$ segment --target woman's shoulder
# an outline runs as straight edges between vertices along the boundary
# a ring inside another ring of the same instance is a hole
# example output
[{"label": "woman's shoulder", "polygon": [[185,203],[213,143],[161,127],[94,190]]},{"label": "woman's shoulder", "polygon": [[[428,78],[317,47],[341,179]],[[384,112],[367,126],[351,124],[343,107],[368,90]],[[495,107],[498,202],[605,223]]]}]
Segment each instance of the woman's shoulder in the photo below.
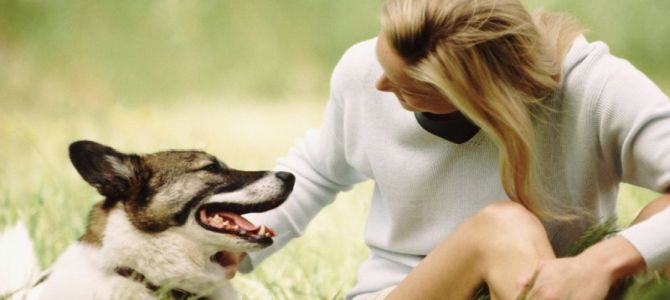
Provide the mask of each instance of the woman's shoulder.
[{"label": "woman's shoulder", "polygon": [[[645,114],[656,111],[660,108],[667,109],[670,105],[667,95],[647,76],[627,60],[611,54],[607,45],[602,42],[589,42],[581,36],[574,43],[566,58],[564,68],[564,80],[559,95],[558,101],[548,101],[563,112],[562,116],[568,120],[580,120],[581,124],[573,124],[573,127],[580,127],[598,126],[610,128],[626,128],[635,122],[645,118]],[[610,131],[603,129],[605,133]]]},{"label": "woman's shoulder", "polygon": [[611,98],[613,90],[631,89],[639,91],[654,89],[658,89],[654,83],[627,60],[611,54],[609,48],[605,43],[600,41],[590,42],[580,35],[574,42],[566,57],[563,67],[564,72],[562,88],[562,94],[569,100],[576,101],[581,107],[591,107],[597,103]]},{"label": "woman's shoulder", "polygon": [[583,36],[578,36],[573,43],[565,59],[563,66],[563,89],[569,93],[577,93],[587,97],[593,96],[593,92],[597,92],[605,82],[608,77],[618,66],[622,60],[612,55],[606,43],[600,41],[590,42]]},{"label": "woman's shoulder", "polygon": [[376,59],[375,50],[377,37],[359,42],[347,49],[337,64],[333,72],[331,80],[331,87],[336,89],[343,87],[351,88],[365,82],[374,84],[374,81],[380,72],[380,68]]},{"label": "woman's shoulder", "polygon": [[364,64],[368,64],[372,62],[376,62],[376,57],[375,53],[377,37],[361,41],[351,46],[345,51],[338,64],[338,66],[342,65],[347,66]]}]

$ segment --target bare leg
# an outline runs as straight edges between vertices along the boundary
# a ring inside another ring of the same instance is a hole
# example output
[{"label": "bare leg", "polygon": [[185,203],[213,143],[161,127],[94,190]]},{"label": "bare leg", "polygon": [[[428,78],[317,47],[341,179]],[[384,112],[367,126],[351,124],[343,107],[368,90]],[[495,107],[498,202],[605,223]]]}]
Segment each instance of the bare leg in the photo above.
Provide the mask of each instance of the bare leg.
[{"label": "bare leg", "polygon": [[469,299],[475,288],[483,282],[487,283],[493,299],[512,299],[516,293],[515,289],[517,282],[522,276],[532,273],[540,260],[551,259],[555,257],[543,226],[535,216],[522,206],[511,201],[505,201],[491,204],[467,220],[445,241],[438,246],[418,265],[412,271],[386,299]]}]

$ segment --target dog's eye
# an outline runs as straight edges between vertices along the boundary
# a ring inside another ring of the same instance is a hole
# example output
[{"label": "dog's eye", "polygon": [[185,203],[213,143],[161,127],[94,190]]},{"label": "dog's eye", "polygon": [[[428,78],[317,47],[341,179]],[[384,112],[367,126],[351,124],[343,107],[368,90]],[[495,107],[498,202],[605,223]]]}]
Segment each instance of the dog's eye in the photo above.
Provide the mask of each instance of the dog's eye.
[{"label": "dog's eye", "polygon": [[221,166],[217,163],[212,163],[206,166],[201,169],[202,170],[213,173],[218,173],[222,171],[222,170]]}]

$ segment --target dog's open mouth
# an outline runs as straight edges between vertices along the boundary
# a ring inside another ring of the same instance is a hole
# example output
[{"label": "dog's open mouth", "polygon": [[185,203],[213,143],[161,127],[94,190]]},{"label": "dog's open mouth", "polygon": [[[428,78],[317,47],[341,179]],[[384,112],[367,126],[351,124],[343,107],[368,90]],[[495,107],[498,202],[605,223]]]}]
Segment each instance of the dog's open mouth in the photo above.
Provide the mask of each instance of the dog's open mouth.
[{"label": "dog's open mouth", "polygon": [[197,221],[198,220],[199,225],[208,230],[220,233],[231,234],[239,236],[249,242],[267,245],[272,244],[272,239],[276,234],[271,228],[264,225],[255,225],[246,219],[236,213],[218,210],[214,210],[212,206],[205,205],[199,209]]}]

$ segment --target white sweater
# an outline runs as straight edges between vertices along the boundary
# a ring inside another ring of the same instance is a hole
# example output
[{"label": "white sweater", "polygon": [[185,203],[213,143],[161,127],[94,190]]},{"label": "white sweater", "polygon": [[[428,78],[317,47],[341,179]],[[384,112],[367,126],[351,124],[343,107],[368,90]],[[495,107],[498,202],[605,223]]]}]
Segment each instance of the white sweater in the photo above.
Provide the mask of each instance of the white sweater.
[{"label": "white sweater", "polygon": [[[278,164],[278,169],[293,172],[297,177],[295,189],[288,201],[279,208],[268,213],[247,215],[254,222],[270,225],[279,234],[271,248],[250,255],[241,268],[246,271],[302,233],[310,220],[339,193],[366,179],[374,180],[374,191],[365,231],[365,242],[372,254],[358,269],[358,283],[347,297],[381,289],[399,283],[418,262],[468,217],[493,201],[507,199],[499,178],[497,148],[483,130],[465,144],[455,144],[425,131],[417,122],[414,115],[401,107],[393,94],[376,90],[374,84],[382,71],[375,58],[375,39],[357,44],[348,50],[335,68],[331,83],[331,98],[326,108],[322,128],[308,132]],[[565,78],[563,86],[545,103],[552,108],[537,126],[539,137],[543,177],[551,195],[568,203],[585,207],[601,218],[614,217],[619,183],[625,182],[662,192],[670,192],[670,103],[662,91],[644,75],[626,61],[610,55],[608,47],[601,42],[589,43],[582,36],[574,42],[564,64]],[[670,265],[670,209],[621,233],[640,251],[651,270]],[[545,225],[558,254],[579,235],[588,224]]]}]

